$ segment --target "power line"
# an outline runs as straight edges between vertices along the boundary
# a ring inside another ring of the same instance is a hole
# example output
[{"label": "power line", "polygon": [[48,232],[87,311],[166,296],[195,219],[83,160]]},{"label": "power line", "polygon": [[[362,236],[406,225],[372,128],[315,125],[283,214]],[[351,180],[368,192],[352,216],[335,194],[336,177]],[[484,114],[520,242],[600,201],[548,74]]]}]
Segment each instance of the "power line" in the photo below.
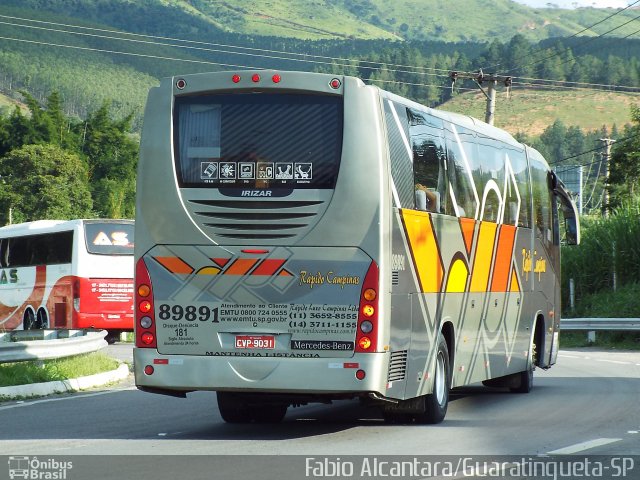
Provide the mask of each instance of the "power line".
[{"label": "power line", "polygon": [[[334,61],[366,63],[383,67],[412,68],[411,69],[440,72],[444,72],[444,76],[448,73],[450,69],[441,69],[433,67],[429,67],[395,64],[337,57],[333,57],[320,55],[249,47],[209,42],[197,41],[177,38],[118,31],[116,30],[87,27],[76,25],[44,21],[4,15],[0,15],[0,18],[7,18],[15,20],[80,29],[120,35],[128,35],[138,37],[168,41],[175,41],[190,44],[244,50],[261,53],[254,56],[263,56],[264,52],[302,57],[299,61],[306,61],[312,63],[325,63],[306,60],[307,57]],[[179,48],[189,48],[207,50],[206,48],[200,48],[148,42],[152,44],[171,46]],[[60,31],[60,32],[104,38],[113,38],[111,37],[102,37],[98,35],[83,34],[82,32],[78,32]],[[47,30],[46,28],[26,25],[6,23],[14,26],[30,28],[37,28]],[[127,41],[137,41],[133,39],[117,38],[116,39]],[[240,52],[226,52],[224,53],[243,54]],[[287,60],[296,61],[296,59],[290,58],[284,58]],[[418,72],[404,72],[407,73],[420,73]],[[52,31],[58,31],[53,28]]]},{"label": "power line", "polygon": [[[271,55],[259,53],[238,52],[213,48],[208,48],[186,45],[182,45],[88,33],[78,32],[0,21],[0,24],[33,29],[111,40],[117,40],[143,44],[173,48],[191,49],[199,51],[238,55],[268,59],[308,63],[329,66],[348,67],[371,70],[385,68],[391,73],[427,76],[442,78],[448,77],[448,75],[427,72],[422,70],[430,70],[435,72],[450,71],[442,69],[406,65],[390,64],[354,59],[303,54],[297,53],[237,46],[180,39],[124,32],[43,21],[0,15],[0,18],[7,18],[43,24],[61,26],[120,35],[130,35],[144,38],[159,39],[202,45],[221,46],[226,48],[277,53],[281,55],[291,55],[332,60],[332,62]],[[635,87],[623,85],[591,84],[583,82],[565,82],[558,80],[536,79],[529,79],[531,83],[517,82],[518,85],[525,85],[535,87],[546,87],[546,84],[538,84],[532,82],[567,83],[589,87],[602,87],[600,88],[592,88],[570,87],[565,85],[549,86],[549,88],[568,89],[591,89],[600,90],[604,88],[628,91],[632,93],[636,90],[640,91],[640,87]],[[203,62],[211,64],[225,66],[233,66],[233,64],[217,62]],[[423,84],[407,82],[396,82],[403,84],[418,86]],[[397,68],[387,68],[392,66],[416,70],[401,70]],[[337,61],[350,63],[336,64]],[[192,63],[200,63],[194,59]],[[379,65],[379,67],[363,65]]]},{"label": "power line", "polygon": [[[599,38],[601,38],[610,33],[632,22],[640,17],[636,17],[613,29],[590,38],[586,41],[572,47],[566,47],[564,52],[557,52],[545,57],[523,65],[517,65],[506,72],[511,72],[517,69],[527,67],[561,55],[567,52]],[[640,2],[640,0],[636,0],[636,1],[628,5],[624,8],[615,12],[596,23],[577,32],[565,39],[575,38],[579,35],[606,21],[627,10],[636,4]],[[546,50],[541,47],[537,52],[532,53],[532,55],[536,55],[538,53],[542,53]]]},{"label": "power line", "polygon": [[[575,49],[580,47],[606,35],[636,20],[640,19],[640,15],[639,15],[616,27],[601,34],[594,37],[590,37],[585,41],[571,47],[566,47],[563,51],[554,53],[548,56],[523,65],[517,65],[506,72],[510,72],[516,69],[522,68],[537,64],[547,60],[564,54],[570,51],[574,51]],[[566,61],[561,64],[568,63]]]}]

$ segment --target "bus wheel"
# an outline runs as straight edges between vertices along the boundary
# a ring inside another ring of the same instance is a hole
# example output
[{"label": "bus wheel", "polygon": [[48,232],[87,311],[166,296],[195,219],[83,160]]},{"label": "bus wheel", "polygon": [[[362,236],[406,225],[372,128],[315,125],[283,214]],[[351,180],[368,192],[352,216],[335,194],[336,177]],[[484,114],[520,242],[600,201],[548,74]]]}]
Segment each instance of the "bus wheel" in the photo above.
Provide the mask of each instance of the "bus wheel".
[{"label": "bus wheel", "polygon": [[29,309],[25,311],[23,321],[23,326],[24,330],[32,330],[36,328],[36,320],[35,315],[33,311]]},{"label": "bus wheel", "polygon": [[252,419],[250,413],[248,405],[239,398],[239,396],[226,392],[217,392],[217,401],[220,414],[223,420],[228,423],[250,423]]},{"label": "bus wheel", "polygon": [[280,423],[286,414],[288,407],[286,404],[275,404],[273,405],[263,405],[258,407],[256,406],[251,407],[250,414],[251,418],[257,423]]},{"label": "bus wheel", "polygon": [[444,337],[441,333],[438,338],[438,345],[436,357],[436,363],[433,393],[420,397],[422,401],[421,412],[413,415],[416,423],[427,424],[436,424],[443,421],[447,412],[449,396],[449,391],[451,383],[451,376],[448,347]]},{"label": "bus wheel", "polygon": [[384,419],[386,423],[397,424],[407,424],[412,423],[413,418],[411,414],[403,412],[399,412],[382,408],[382,414]]},{"label": "bus wheel", "polygon": [[45,310],[43,309],[39,309],[37,313],[36,321],[36,325],[35,328],[40,329],[45,329],[49,328],[48,316],[47,315]]},{"label": "bus wheel", "polygon": [[105,337],[105,341],[110,345],[115,344],[120,338],[120,332],[116,331],[108,331],[107,335]]},{"label": "bus wheel", "polygon": [[[535,366],[537,359],[537,345],[535,341],[536,336],[534,334],[534,340],[532,340],[528,357],[528,362],[527,369],[515,375],[518,377],[519,383],[517,387],[511,387],[510,391],[514,393],[529,393],[533,386],[533,381]],[[536,334],[538,333],[536,329]]]}]

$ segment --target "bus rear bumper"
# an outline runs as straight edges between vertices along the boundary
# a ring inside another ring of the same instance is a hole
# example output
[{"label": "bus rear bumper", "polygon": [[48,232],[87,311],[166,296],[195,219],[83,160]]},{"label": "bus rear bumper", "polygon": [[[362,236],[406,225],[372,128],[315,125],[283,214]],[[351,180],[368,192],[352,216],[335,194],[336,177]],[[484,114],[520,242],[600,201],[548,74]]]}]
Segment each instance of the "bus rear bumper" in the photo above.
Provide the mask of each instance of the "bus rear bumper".
[{"label": "bus rear bumper", "polygon": [[[182,392],[201,390],[265,393],[332,395],[336,398],[370,392],[376,392],[383,396],[386,392],[389,357],[388,353],[357,354],[350,358],[272,358],[200,356],[160,355],[155,349],[133,348],[135,384],[141,390],[180,396]],[[356,375],[358,371],[364,372],[364,378],[360,380]],[[153,368],[153,374],[144,373],[149,371]]]},{"label": "bus rear bumper", "polygon": [[131,313],[112,314],[96,313],[77,313],[77,324],[78,328],[93,328],[109,330],[114,329],[126,331],[133,331],[133,314]]}]

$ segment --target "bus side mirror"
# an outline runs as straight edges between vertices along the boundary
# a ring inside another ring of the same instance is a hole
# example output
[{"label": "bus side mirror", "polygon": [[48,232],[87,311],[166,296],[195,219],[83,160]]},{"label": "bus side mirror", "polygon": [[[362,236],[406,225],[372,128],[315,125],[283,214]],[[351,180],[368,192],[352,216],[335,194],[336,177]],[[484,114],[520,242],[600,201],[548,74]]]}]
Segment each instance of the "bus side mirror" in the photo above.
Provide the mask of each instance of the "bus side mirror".
[{"label": "bus side mirror", "polygon": [[565,220],[566,240],[568,245],[577,245],[580,243],[579,232],[577,222],[575,217],[566,217]]}]

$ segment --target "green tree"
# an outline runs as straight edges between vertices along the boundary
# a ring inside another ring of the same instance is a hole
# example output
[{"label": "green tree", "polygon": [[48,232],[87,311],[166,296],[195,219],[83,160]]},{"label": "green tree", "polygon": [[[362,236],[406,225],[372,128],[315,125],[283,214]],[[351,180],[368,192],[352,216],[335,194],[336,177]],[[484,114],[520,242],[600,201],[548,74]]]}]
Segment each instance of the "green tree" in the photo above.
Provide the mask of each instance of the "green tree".
[{"label": "green tree", "polygon": [[0,203],[3,207],[0,213],[0,224],[8,224],[9,208],[13,210],[13,220],[18,222],[42,219],[59,219],[84,218],[93,216],[91,195],[89,190],[87,170],[85,165],[78,155],[66,151],[55,145],[29,145],[13,150],[0,159]]},{"label": "green tree", "polygon": [[120,120],[113,120],[110,115],[111,102],[104,102],[98,110],[89,114],[85,124],[79,126],[82,130],[83,142],[81,152],[87,157],[92,194],[95,202],[94,207],[98,215],[111,218],[118,217],[133,217],[135,213],[135,177],[138,153],[138,144],[131,138],[129,133],[133,116],[130,115]]},{"label": "green tree", "polygon": [[631,116],[633,124],[624,130],[623,137],[627,140],[613,144],[610,167],[610,198],[612,206],[618,206],[640,194],[638,185],[640,184],[640,107],[631,106]]}]

